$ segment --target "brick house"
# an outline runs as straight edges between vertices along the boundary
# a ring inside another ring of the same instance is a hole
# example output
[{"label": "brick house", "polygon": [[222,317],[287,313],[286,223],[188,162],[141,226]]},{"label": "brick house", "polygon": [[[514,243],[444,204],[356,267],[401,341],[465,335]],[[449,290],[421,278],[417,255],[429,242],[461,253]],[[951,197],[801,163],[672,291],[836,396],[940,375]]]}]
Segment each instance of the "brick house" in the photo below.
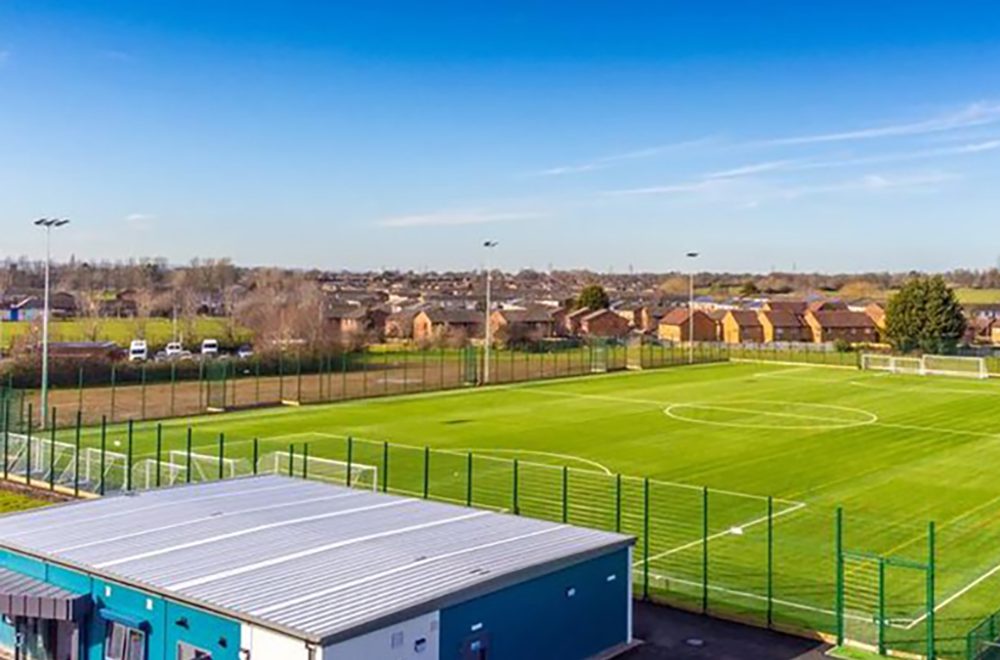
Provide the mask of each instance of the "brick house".
[{"label": "brick house", "polygon": [[358,337],[371,334],[380,339],[385,336],[385,324],[388,314],[383,308],[368,308],[352,305],[345,305],[341,306],[328,306],[326,313],[327,326],[339,337]]},{"label": "brick house", "polygon": [[760,311],[775,311],[795,314],[800,315],[804,314],[808,308],[808,303],[801,300],[770,300],[764,302]]},{"label": "brick house", "polygon": [[438,308],[420,311],[413,319],[413,338],[418,341],[429,341],[448,336],[463,336],[467,338],[481,337],[484,318],[480,312],[472,310],[460,309],[445,309]]},{"label": "brick house", "polygon": [[804,318],[812,330],[813,340],[817,343],[822,343],[843,340],[853,343],[874,342],[878,340],[877,328],[874,322],[866,313],[846,310],[822,311],[809,310]]},{"label": "brick house", "polygon": [[991,328],[991,332],[990,336],[993,344],[1000,345],[1000,323],[994,322]]},{"label": "brick house", "polygon": [[865,307],[864,312],[866,314],[870,317],[879,331],[884,331],[886,326],[886,312],[884,306],[878,303],[872,302]]},{"label": "brick house", "polygon": [[420,310],[403,310],[387,315],[385,322],[385,334],[386,338],[400,340],[413,338],[413,332],[414,320]]},{"label": "brick house", "polygon": [[584,307],[567,313],[564,318],[564,330],[567,335],[572,336],[579,336],[582,332],[582,319],[593,311]]},{"label": "brick house", "polygon": [[811,329],[800,314],[782,310],[768,310],[757,313],[763,330],[763,340],[768,343],[777,342],[811,342],[813,338]]},{"label": "brick house", "polygon": [[623,337],[629,334],[630,324],[624,317],[609,309],[602,309],[594,311],[589,310],[580,319],[580,332],[584,335],[594,337]]},{"label": "brick house", "polygon": [[661,320],[672,311],[673,308],[647,305],[645,305],[637,311],[636,327],[643,332],[650,333],[658,333]]},{"label": "brick house", "polygon": [[699,309],[690,314],[686,308],[675,308],[661,318],[657,330],[658,337],[663,340],[675,342],[688,342],[691,338],[689,334],[693,325],[693,340],[706,342],[717,341],[717,329],[716,322],[707,314]]},{"label": "brick house", "polygon": [[723,340],[727,343],[734,344],[747,342],[762,343],[764,339],[763,328],[756,312],[747,310],[728,310],[723,318],[722,323],[722,332]]},{"label": "brick house", "polygon": [[491,334],[498,340],[511,341],[537,341],[554,336],[556,327],[556,323],[552,313],[556,310],[550,310],[539,308],[518,310],[508,309],[494,311],[490,317]]}]

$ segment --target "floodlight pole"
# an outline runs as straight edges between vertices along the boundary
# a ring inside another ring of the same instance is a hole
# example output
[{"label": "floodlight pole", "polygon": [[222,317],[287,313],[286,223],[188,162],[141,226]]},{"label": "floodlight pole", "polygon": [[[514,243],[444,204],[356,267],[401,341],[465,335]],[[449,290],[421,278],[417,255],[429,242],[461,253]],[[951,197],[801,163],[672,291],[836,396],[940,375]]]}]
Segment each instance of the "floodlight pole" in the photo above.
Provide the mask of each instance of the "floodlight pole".
[{"label": "floodlight pole", "polygon": [[483,243],[483,247],[486,248],[486,260],[485,264],[486,272],[486,289],[485,298],[486,298],[484,343],[485,341],[484,358],[483,384],[488,384],[490,380],[490,366],[492,335],[491,324],[492,290],[492,270],[490,257],[492,249],[498,245],[497,241],[488,240]]},{"label": "floodlight pole", "polygon": [[[694,360],[694,319],[693,315],[694,309],[693,305],[694,301],[694,268],[692,264],[689,274],[689,296],[688,319],[688,328],[689,332],[688,341],[688,360],[689,364],[693,364]],[[686,257],[693,260],[699,256],[699,252],[687,252]]]},{"label": "floodlight pole", "polygon": [[48,361],[50,294],[51,228],[60,227],[69,223],[68,219],[49,219],[43,218],[35,221],[35,225],[45,228],[45,252],[43,310],[42,355],[41,394],[41,413],[40,428],[45,429],[48,416]]}]

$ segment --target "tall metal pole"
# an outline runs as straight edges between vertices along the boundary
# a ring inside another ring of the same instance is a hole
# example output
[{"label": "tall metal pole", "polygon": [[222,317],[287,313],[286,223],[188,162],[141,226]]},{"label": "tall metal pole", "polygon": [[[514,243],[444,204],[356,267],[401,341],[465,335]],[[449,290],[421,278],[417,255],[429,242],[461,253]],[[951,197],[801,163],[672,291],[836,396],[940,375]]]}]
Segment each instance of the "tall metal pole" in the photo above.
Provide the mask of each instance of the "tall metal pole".
[{"label": "tall metal pole", "polygon": [[[694,359],[694,319],[693,315],[694,309],[694,268],[692,264],[689,274],[689,294],[688,317],[688,363],[693,365]],[[698,258],[699,252],[687,252],[686,257],[690,259]]]},{"label": "tall metal pole", "polygon": [[490,255],[492,249],[498,245],[498,241],[484,241],[483,246],[486,250],[486,260],[485,264],[486,274],[486,298],[485,323],[484,340],[485,344],[484,357],[483,384],[488,384],[490,381],[490,366],[492,337],[491,322],[492,294],[492,271]]},{"label": "tall metal pole", "polygon": [[46,235],[45,242],[45,252],[43,309],[42,356],[41,391],[41,418],[40,423],[41,429],[45,428],[48,410],[48,364],[50,285],[50,265],[51,255],[50,250],[51,228],[60,227],[70,222],[65,219],[50,219],[42,218],[33,222],[37,226],[44,227]]}]

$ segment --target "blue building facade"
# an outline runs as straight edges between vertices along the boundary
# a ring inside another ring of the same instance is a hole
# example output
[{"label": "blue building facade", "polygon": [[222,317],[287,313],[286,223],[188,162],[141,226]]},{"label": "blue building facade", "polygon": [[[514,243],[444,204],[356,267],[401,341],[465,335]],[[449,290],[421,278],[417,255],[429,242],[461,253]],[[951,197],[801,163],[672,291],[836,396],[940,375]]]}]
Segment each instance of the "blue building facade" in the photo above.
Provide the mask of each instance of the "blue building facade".
[{"label": "blue building facade", "polygon": [[[378,494],[356,493],[340,488],[264,478],[240,480],[249,501],[242,502],[219,485],[200,485],[56,507],[0,518],[0,646],[23,660],[572,660],[624,649],[631,643],[631,539],[561,525]],[[154,511],[175,511],[175,490],[213,514],[189,516],[191,523],[158,520]],[[298,518],[280,517],[283,496],[300,510],[310,500],[317,504]],[[171,531],[204,525],[173,547]],[[281,548],[260,533],[282,532]],[[84,524],[58,534],[58,522]],[[220,555],[217,545],[237,540],[232,550]],[[116,529],[100,527],[100,520],[115,520]],[[321,532],[317,520],[333,518]],[[255,518],[264,509],[272,518]]]}]

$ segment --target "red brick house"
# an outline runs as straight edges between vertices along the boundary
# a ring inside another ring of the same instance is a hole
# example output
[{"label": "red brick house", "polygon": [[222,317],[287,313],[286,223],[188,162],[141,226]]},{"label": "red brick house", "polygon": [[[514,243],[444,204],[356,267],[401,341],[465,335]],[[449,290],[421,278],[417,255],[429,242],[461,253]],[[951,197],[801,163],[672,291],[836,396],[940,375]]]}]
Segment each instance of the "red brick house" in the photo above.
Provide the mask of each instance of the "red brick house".
[{"label": "red brick house", "polygon": [[782,310],[758,311],[758,317],[763,329],[764,342],[809,342],[813,340],[811,328],[800,314]]},{"label": "red brick house", "polygon": [[747,310],[728,310],[722,320],[723,341],[732,344],[753,342],[758,343],[764,342],[764,336],[763,327],[756,312]]},{"label": "red brick house", "polygon": [[420,311],[414,318],[413,325],[413,338],[418,341],[430,341],[449,336],[471,338],[482,336],[484,317],[483,313],[473,310],[438,309]]},{"label": "red brick house", "polygon": [[597,311],[588,310],[580,319],[580,332],[584,335],[592,337],[623,337],[629,334],[630,328],[628,320],[610,309],[602,309]]},{"label": "red brick house", "polygon": [[873,320],[864,312],[855,312],[847,310],[821,311],[809,310],[804,317],[812,330],[813,340],[817,343],[822,343],[843,340],[852,343],[873,343],[878,341],[878,335],[877,328]]},{"label": "red brick house", "polygon": [[693,325],[693,341],[713,342],[717,340],[717,326],[714,320],[704,312],[696,309],[691,315],[686,308],[675,308],[661,318],[657,330],[658,337],[663,340],[675,342],[686,342],[691,340],[691,330]]},{"label": "red brick house", "polygon": [[549,310],[538,308],[519,310],[497,310],[492,313],[490,318],[491,332],[494,338],[499,341],[513,342],[520,341],[537,341],[554,336],[556,323],[553,317],[554,310]]}]

